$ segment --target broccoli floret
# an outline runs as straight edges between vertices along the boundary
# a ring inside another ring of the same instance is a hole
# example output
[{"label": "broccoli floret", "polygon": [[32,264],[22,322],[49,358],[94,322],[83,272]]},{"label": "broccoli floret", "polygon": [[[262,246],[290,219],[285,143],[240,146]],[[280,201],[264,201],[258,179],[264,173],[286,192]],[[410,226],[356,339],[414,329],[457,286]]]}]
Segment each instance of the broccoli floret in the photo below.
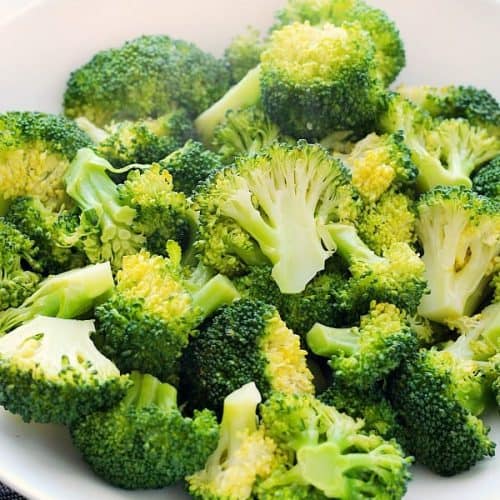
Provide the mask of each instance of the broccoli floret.
[{"label": "broccoli floret", "polygon": [[182,366],[183,380],[192,406],[220,409],[224,398],[239,387],[249,382],[254,381],[265,399],[274,389],[286,393],[313,392],[312,375],[306,365],[306,352],[300,347],[300,338],[287,328],[275,307],[257,300],[242,299],[222,309],[216,314],[207,327],[191,340],[183,356]]},{"label": "broccoli floret", "polygon": [[450,338],[451,336],[449,328],[445,325],[433,322],[417,314],[409,317],[408,320],[411,328],[418,340],[421,347],[431,347]]},{"label": "broccoli floret", "polygon": [[184,193],[187,196],[191,196],[197,190],[198,186],[210,176],[222,168],[222,161],[221,157],[213,152],[206,149],[199,141],[188,140],[182,148],[178,149],[159,162],[160,167],[167,170],[171,174],[173,181],[173,190]]},{"label": "broccoli floret", "polygon": [[33,241],[37,249],[35,267],[44,274],[54,274],[63,271],[84,266],[87,262],[86,256],[80,248],[68,246],[65,240],[78,228],[79,218],[75,211],[63,211],[55,212],[47,208],[38,198],[28,197],[20,197],[13,200],[6,215],[5,219]]},{"label": "broccoli floret", "polygon": [[477,193],[500,201],[500,156],[497,156],[487,164],[479,169],[479,170],[473,177],[473,190]]},{"label": "broccoli floret", "polygon": [[228,111],[223,120],[215,129],[212,143],[212,147],[222,158],[225,164],[232,164],[238,156],[252,156],[264,150],[277,141],[284,142],[288,139],[281,136],[279,127],[268,118],[260,106],[251,106],[241,109]]},{"label": "broccoli floret", "polygon": [[229,73],[223,62],[202,51],[193,44],[161,36],[144,36],[125,43],[122,47],[105,50],[98,53],[87,63],[72,73],[69,79],[64,97],[64,109],[67,116],[73,118],[83,116],[100,127],[113,121],[136,120],[149,117],[156,118],[171,111],[178,106],[185,108],[191,116],[195,116],[208,107],[225,93],[229,85]]},{"label": "broccoli floret", "polygon": [[254,383],[249,383],[229,394],[224,400],[223,414],[220,429],[220,436],[217,448],[208,459],[204,468],[187,477],[189,492],[193,498],[203,500],[246,499],[251,497],[254,485],[258,480],[267,477],[279,461],[276,451],[276,446],[272,439],[265,436],[263,428],[257,424],[256,406],[261,402],[261,396]]},{"label": "broccoli floret", "polygon": [[0,338],[0,404],[13,413],[21,415],[24,421],[29,422],[69,424],[82,416],[94,411],[111,406],[123,397],[128,386],[128,378],[120,375],[116,366],[99,352],[90,340],[90,335],[94,328],[93,320],[84,321],[39,316]]},{"label": "broccoli floret", "polygon": [[322,403],[310,395],[284,395],[277,392],[261,406],[262,421],[267,434],[275,441],[279,448],[290,457],[291,466],[276,469],[271,475],[260,484],[259,490],[264,492],[289,485],[310,485],[324,493],[326,497],[343,499],[360,498],[385,498],[398,499],[403,497],[410,475],[408,471],[411,459],[405,458],[401,449],[395,441],[387,441],[375,434],[368,434],[363,430],[364,422],[360,420],[355,420]]},{"label": "broccoli floret", "polygon": [[273,277],[283,293],[297,293],[303,291],[307,283],[325,266],[325,262],[334,250],[325,228],[330,222],[350,221],[355,217],[357,206],[348,173],[338,160],[334,160],[321,146],[307,144],[301,141],[296,147],[275,144],[265,152],[254,157],[240,158],[234,168],[227,168],[218,173],[197,196],[195,203],[200,212],[200,239],[199,246],[203,261],[221,272],[232,275],[244,272],[248,264],[259,263],[258,256],[253,249],[257,242],[261,251],[273,265]]},{"label": "broccoli floret", "polygon": [[260,60],[260,56],[266,45],[265,41],[262,37],[258,29],[248,26],[245,32],[235,37],[226,49],[224,53],[224,59],[230,70],[232,83],[235,84],[241,80],[251,70],[259,64]]},{"label": "broccoli floret", "polygon": [[131,121],[112,122],[101,129],[96,128],[88,119],[81,117],[76,120],[78,126],[88,133],[94,140],[96,152],[107,159],[114,167],[121,167],[135,163],[140,164],[149,164],[160,160],[181,146],[194,135],[193,123],[186,112],[181,109],[172,111],[157,118],[148,118]]},{"label": "broccoli floret", "polygon": [[473,314],[482,299],[490,277],[495,268],[494,263],[496,257],[500,252],[500,206],[492,200],[476,194],[464,187],[446,187],[440,186],[423,195],[417,205],[418,218],[416,230],[424,251],[422,259],[426,269],[425,275],[430,287],[430,294],[423,297],[419,309],[420,315],[437,322],[445,323],[446,320]]},{"label": "broccoli floret", "polygon": [[316,323],[307,334],[307,344],[314,354],[329,358],[329,364],[333,370],[335,378],[339,380],[344,384],[366,389],[387,377],[406,358],[418,348],[417,338],[413,334],[404,314],[392,304],[372,302],[369,313],[361,317],[359,326],[348,328],[335,328]]},{"label": "broccoli floret", "polygon": [[130,378],[133,383],[120,403],[108,410],[92,413],[79,420],[71,426],[71,435],[74,444],[95,473],[113,485],[128,489],[159,488],[167,486],[200,469],[217,445],[219,432],[216,418],[209,410],[194,413],[193,418],[184,417],[177,405],[177,391],[173,386],[161,382],[151,375],[132,372]]},{"label": "broccoli floret", "polygon": [[375,50],[369,35],[356,23],[346,23],[339,27],[327,23],[317,26],[294,23],[272,33],[269,46],[261,55],[261,75],[260,80],[263,106],[267,114],[280,128],[284,134],[309,140],[321,139],[335,130],[365,130],[371,126],[384,104],[382,85],[376,77]]},{"label": "broccoli floret", "polygon": [[134,370],[150,373],[163,380],[174,377],[178,369],[178,359],[183,348],[187,345],[189,337],[202,321],[219,307],[230,302],[239,296],[227,278],[218,275],[205,282],[191,282],[183,276],[180,266],[180,248],[172,242],[168,245],[170,258],[154,256],[143,250],[137,254],[124,257],[121,270],[117,274],[116,292],[106,301],[95,309],[97,331],[93,339],[101,352],[113,360],[122,371],[127,372]]},{"label": "broccoli floret", "polygon": [[357,321],[359,317],[367,312],[372,301],[391,303],[410,314],[414,314],[423,295],[427,290],[427,285],[424,276],[424,264],[417,254],[405,243],[395,243],[384,251],[383,256],[376,255],[359,237],[354,226],[342,224],[331,224],[328,228],[328,232],[336,245],[338,254],[348,262],[351,275],[345,286],[335,292],[335,306],[338,310],[337,314],[344,317],[344,321],[352,323]]},{"label": "broccoli floret", "polygon": [[1,179],[0,188],[1,193],[0,199],[5,201],[20,196],[37,196],[51,209],[58,208],[68,201],[64,188],[63,177],[78,149],[90,145],[92,141],[73,122],[62,117],[43,113],[31,112],[8,112],[0,116],[0,175]]},{"label": "broccoli floret", "polygon": [[38,249],[34,246],[34,242],[22,233],[11,224],[3,219],[0,219],[0,311],[12,307],[16,307],[22,303],[27,297],[33,293],[40,279],[39,275],[30,269],[37,269],[37,257]]},{"label": "broccoli floret", "polygon": [[460,358],[448,351],[421,350],[401,365],[395,374],[389,388],[391,401],[398,414],[406,436],[406,445],[417,461],[441,475],[450,476],[468,469],[484,457],[494,455],[495,444],[487,437],[488,429],[475,415],[481,412],[485,403],[485,376],[477,362]]},{"label": "broccoli floret", "polygon": [[93,310],[94,306],[107,297],[114,287],[114,281],[109,262],[72,270],[56,275],[50,276],[41,282],[38,287],[19,307],[10,309],[0,312],[0,335],[33,318],[40,315],[70,319],[77,318]]},{"label": "broccoli floret", "polygon": [[376,47],[375,60],[379,76],[386,86],[393,82],[405,64],[405,51],[399,32],[393,21],[389,19],[384,11],[370,6],[361,0],[288,0],[287,6],[277,13],[277,22],[274,28],[289,24],[296,21],[301,22],[307,21],[314,25],[328,23],[339,25],[345,22],[358,22],[364,31],[368,32]]},{"label": "broccoli floret", "polygon": [[491,135],[487,129],[480,125],[475,125],[462,118],[438,120],[434,119],[422,109],[399,95],[393,94],[388,101],[388,108],[381,116],[379,126],[382,132],[393,133],[399,130],[403,131],[406,143],[412,153],[412,159],[419,171],[417,180],[419,188],[424,191],[428,190],[437,185],[463,185],[467,187],[472,187],[471,175],[476,169],[496,156],[500,153],[500,136]]}]

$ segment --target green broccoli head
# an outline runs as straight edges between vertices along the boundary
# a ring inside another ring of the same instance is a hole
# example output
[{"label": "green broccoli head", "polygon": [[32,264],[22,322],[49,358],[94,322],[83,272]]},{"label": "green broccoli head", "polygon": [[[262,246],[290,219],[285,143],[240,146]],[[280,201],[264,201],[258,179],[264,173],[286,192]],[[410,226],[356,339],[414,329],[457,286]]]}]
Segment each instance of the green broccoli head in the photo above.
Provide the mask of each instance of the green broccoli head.
[{"label": "green broccoli head", "polygon": [[68,199],[65,192],[63,177],[78,149],[92,144],[89,138],[71,121],[59,116],[35,112],[8,112],[0,116],[0,160],[1,194],[0,199],[7,200],[21,196],[37,196],[52,209],[61,207]]},{"label": "green broccoli head", "polygon": [[121,270],[117,274],[116,292],[105,302],[97,307],[95,313],[97,329],[94,340],[99,349],[113,360],[122,371],[126,372],[134,370],[147,371],[163,381],[175,376],[178,370],[178,359],[192,332],[208,316],[223,304],[229,303],[239,295],[227,278],[218,275],[204,283],[191,284],[183,277],[180,265],[180,248],[172,242],[169,246],[169,258],[151,255],[145,249],[134,255],[124,257]]},{"label": "green broccoli head", "polygon": [[33,241],[37,249],[35,267],[45,274],[52,274],[83,266],[87,260],[81,249],[76,246],[68,246],[66,240],[78,227],[79,219],[75,211],[63,211],[55,212],[46,207],[38,198],[25,196],[14,199],[10,204],[8,212],[4,218]]},{"label": "green broccoli head", "polygon": [[473,190],[479,194],[495,199],[500,201],[500,156],[497,156],[491,161],[479,169],[477,173],[473,177]]},{"label": "green broccoli head", "polygon": [[273,122],[278,124],[283,133],[291,136],[310,140],[321,139],[335,130],[364,130],[370,127],[384,105],[383,89],[375,73],[374,45],[369,36],[358,23],[348,23],[338,27],[328,23],[318,26],[294,23],[272,33],[269,46],[261,55],[261,75],[260,79],[263,107]]},{"label": "green broccoli head", "polygon": [[345,168],[321,147],[300,142],[296,147],[273,145],[266,152],[250,158],[240,158],[235,167],[224,169],[215,176],[197,196],[195,203],[200,212],[200,240],[198,244],[204,262],[222,272],[234,275],[245,271],[246,266],[258,263],[260,255],[254,249],[256,245],[273,265],[272,275],[283,293],[297,293],[303,291],[306,285],[325,265],[325,261],[333,252],[333,246],[325,228],[331,222],[348,221],[354,219],[357,209],[355,195]]},{"label": "green broccoli head", "polygon": [[495,444],[487,437],[488,430],[475,415],[484,407],[485,393],[485,375],[476,362],[465,359],[460,359],[451,352],[432,350],[421,350],[400,366],[391,381],[389,389],[391,401],[398,414],[405,433],[408,450],[415,456],[416,460],[442,476],[450,476],[468,469],[485,456],[494,456]]},{"label": "green broccoli head", "polygon": [[13,307],[19,306],[27,297],[33,293],[40,279],[39,275],[30,269],[39,269],[37,258],[38,254],[38,248],[34,246],[34,241],[22,233],[13,225],[4,219],[0,219],[0,270],[1,274],[0,283],[0,311]]},{"label": "green broccoli head", "polygon": [[423,297],[419,309],[419,314],[434,321],[441,322],[473,313],[482,299],[489,280],[495,268],[493,263],[500,251],[500,211],[498,203],[474,193],[466,188],[459,187],[438,187],[422,196],[417,205],[418,218],[416,227],[418,236],[424,251],[423,260],[430,289],[430,294]]},{"label": "green broccoli head", "polygon": [[254,381],[265,398],[274,390],[285,392],[313,392],[312,375],[306,365],[306,352],[300,347],[300,338],[289,329],[281,319],[275,307],[257,300],[241,299],[226,307],[216,314],[207,327],[191,340],[184,354],[182,367],[183,379],[191,403],[196,407],[220,408],[225,397],[240,386]]},{"label": "green broccoli head", "polygon": [[200,469],[217,445],[219,431],[216,416],[207,410],[196,412],[192,418],[184,417],[177,405],[177,390],[172,386],[162,382],[150,375],[133,372],[130,376],[132,383],[123,400],[110,409],[91,413],[80,419],[71,426],[71,436],[76,447],[95,473],[113,485],[128,489],[161,488],[172,484]]},{"label": "green broccoli head", "polygon": [[77,318],[93,310],[96,304],[108,297],[114,286],[113,276],[109,262],[75,269],[51,276],[42,281],[33,293],[26,298],[20,306],[0,312],[0,336],[15,327],[40,315],[70,319]]},{"label": "green broccoli head", "polygon": [[387,86],[394,80],[405,65],[405,51],[399,32],[393,21],[389,19],[386,13],[379,9],[369,6],[362,0],[288,0],[287,7],[277,12],[277,21],[273,29],[295,22],[308,22],[312,25],[318,25],[326,23],[331,23],[335,25],[340,25],[345,22],[358,22],[362,28],[369,34],[376,48],[375,59],[379,77]]},{"label": "green broccoli head", "polygon": [[123,397],[128,386],[128,378],[120,375],[116,366],[98,351],[90,340],[90,335],[94,328],[93,321],[84,321],[39,316],[0,338],[0,404],[10,411],[22,416],[23,420],[44,423],[56,423],[69,424],[82,416],[97,410],[111,406]]},{"label": "green broccoli head", "polygon": [[222,421],[220,427],[220,435],[217,447],[213,453],[208,459],[204,467],[187,478],[189,492],[192,497],[202,499],[243,499],[251,497],[255,483],[268,476],[273,469],[280,463],[280,458],[276,452],[276,446],[272,439],[266,436],[262,427],[258,425],[256,412],[257,406],[261,401],[261,396],[254,383],[249,383],[232,392],[224,400]]},{"label": "green broccoli head", "polygon": [[335,378],[339,380],[344,384],[366,389],[383,380],[406,358],[418,347],[417,340],[410,328],[404,314],[392,304],[372,302],[369,313],[361,317],[359,326],[348,328],[335,328],[316,323],[307,334],[307,344],[314,354],[329,358],[329,364],[333,370]]},{"label": "green broccoli head", "polygon": [[102,129],[98,129],[85,118],[81,117],[76,120],[77,124],[91,136],[96,144],[95,148],[98,154],[106,158],[115,167],[121,167],[132,164],[149,164],[160,160],[173,151],[180,147],[190,138],[194,135],[193,124],[186,111],[179,108],[155,118],[145,118],[132,121],[128,120],[117,122],[112,122]]},{"label": "green broccoli head", "polygon": [[261,407],[262,421],[267,433],[276,443],[281,450],[290,457],[289,461],[292,465],[277,470],[261,483],[260,488],[264,491],[295,484],[310,485],[324,493],[327,498],[363,498],[367,497],[400,498],[404,495],[410,475],[408,471],[411,459],[405,458],[401,449],[395,441],[386,441],[378,435],[365,433],[363,420],[355,420],[307,394],[299,395],[295,394],[285,395],[276,392]]},{"label": "green broccoli head", "polygon": [[266,42],[262,37],[258,29],[248,26],[245,32],[240,34],[233,38],[230,44],[225,50],[224,55],[224,59],[230,71],[232,83],[235,84],[241,80],[252,69],[260,63],[260,55],[266,46]]},{"label": "green broccoli head", "polygon": [[204,52],[191,43],[160,36],[144,36],[125,43],[122,47],[105,50],[98,53],[87,63],[73,72],[69,79],[64,97],[64,109],[67,116],[73,118],[84,116],[92,122],[101,127],[114,121],[136,120],[148,117],[156,118],[179,106],[185,108],[190,116],[195,116],[221,97],[229,86],[229,73],[223,62]]},{"label": "green broccoli head", "polygon": [[222,168],[222,160],[220,156],[213,152],[206,149],[201,142],[189,140],[182,147],[174,151],[159,162],[160,167],[167,170],[171,174],[173,181],[173,190],[184,193],[187,197],[193,195],[201,183]]}]

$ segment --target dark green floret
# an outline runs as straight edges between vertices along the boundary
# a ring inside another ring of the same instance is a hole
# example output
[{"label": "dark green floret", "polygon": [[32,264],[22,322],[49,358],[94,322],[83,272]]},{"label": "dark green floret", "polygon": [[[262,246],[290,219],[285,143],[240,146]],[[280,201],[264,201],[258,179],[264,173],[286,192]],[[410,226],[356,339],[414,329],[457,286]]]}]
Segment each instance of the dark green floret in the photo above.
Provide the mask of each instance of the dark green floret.
[{"label": "dark green floret", "polygon": [[109,410],[92,413],[76,422],[71,429],[72,438],[75,445],[95,473],[113,485],[128,489],[161,488],[172,484],[200,469],[217,445],[219,431],[216,417],[208,410],[196,412],[192,418],[184,417],[177,405],[177,391],[173,386],[161,382],[151,375],[134,372],[130,376],[132,384],[122,401]]},{"label": "dark green floret", "polygon": [[84,321],[39,316],[0,338],[0,404],[10,411],[20,415],[27,422],[70,424],[82,416],[103,408],[110,407],[123,397],[128,386],[128,377],[121,376],[116,366],[99,352],[90,340],[90,334],[94,330],[93,321]]},{"label": "dark green floret", "polygon": [[64,97],[64,109],[67,116],[73,118],[84,116],[92,122],[101,127],[113,121],[136,120],[149,117],[156,118],[178,107],[184,107],[191,116],[195,116],[207,108],[225,93],[229,85],[229,73],[223,62],[202,51],[193,44],[180,40],[174,40],[165,35],[153,36],[149,35],[126,42],[122,47],[105,50],[98,53],[87,63],[73,72],[69,79]]},{"label": "dark green floret", "polygon": [[109,262],[71,270],[57,275],[50,276],[41,282],[37,288],[17,307],[0,312],[0,336],[11,329],[40,315],[70,319],[79,317],[93,310],[96,305],[108,297],[114,286],[113,276]]},{"label": "dark green floret", "polygon": [[310,395],[286,395],[275,393],[261,407],[262,421],[267,433],[276,443],[281,450],[290,457],[286,466],[277,469],[265,480],[260,484],[258,492],[272,491],[286,486],[301,485],[309,485],[321,491],[329,498],[377,498],[398,499],[403,497],[410,477],[408,469],[411,462],[411,458],[405,458],[401,449],[395,441],[387,441],[375,434],[365,433],[363,420],[355,420],[322,403]]},{"label": "dark green floret", "polygon": [[37,112],[8,112],[0,116],[0,202],[21,196],[34,196],[38,197],[51,208],[58,208],[68,201],[64,188],[63,177],[78,149],[91,145],[90,138],[71,121],[63,117]]},{"label": "dark green floret", "polygon": [[180,266],[180,248],[172,242],[168,245],[170,258],[152,255],[144,250],[137,254],[124,257],[121,269],[118,273],[116,291],[109,300],[97,307],[95,312],[97,332],[94,337],[95,344],[102,352],[116,363],[120,370],[127,372],[134,370],[146,371],[163,380],[170,380],[178,374],[178,360],[190,337],[198,326],[219,307],[234,300],[239,295],[228,279],[220,275],[203,281],[186,279]]},{"label": "dark green floret", "polygon": [[426,269],[426,278],[429,284],[430,294],[423,297],[419,310],[419,314],[431,320],[443,323],[461,316],[472,315],[483,298],[489,281],[495,269],[495,260],[500,252],[500,204],[490,199],[476,194],[465,187],[438,187],[422,196],[417,205],[418,218],[417,223],[417,233],[423,248],[423,259]]},{"label": "dark green floret", "polygon": [[202,143],[193,140],[189,140],[180,148],[174,151],[159,162],[160,167],[167,170],[173,178],[173,190],[184,193],[187,197],[193,195],[199,185],[205,181],[209,176],[213,175],[222,168],[222,160],[220,156],[213,152],[206,149]]},{"label": "dark green floret", "polygon": [[500,201],[500,156],[498,156],[484,166],[480,168],[478,172],[473,177],[473,190],[477,193]]},{"label": "dark green floret", "polygon": [[226,307],[216,314],[207,327],[191,340],[184,354],[182,364],[183,380],[190,403],[196,407],[207,407],[219,410],[225,397],[239,387],[253,381],[265,399],[274,390],[293,393],[302,392],[313,392],[312,375],[306,365],[306,352],[301,349],[299,337],[289,330],[280,317],[275,307],[256,300],[242,299]]}]

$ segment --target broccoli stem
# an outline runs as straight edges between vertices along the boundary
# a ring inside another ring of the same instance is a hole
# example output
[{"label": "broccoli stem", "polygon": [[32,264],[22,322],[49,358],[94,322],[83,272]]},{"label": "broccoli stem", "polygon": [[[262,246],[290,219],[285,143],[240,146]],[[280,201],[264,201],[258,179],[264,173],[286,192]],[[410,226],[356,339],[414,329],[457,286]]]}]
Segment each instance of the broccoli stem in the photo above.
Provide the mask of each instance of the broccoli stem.
[{"label": "broccoli stem", "polygon": [[109,137],[109,134],[104,130],[98,127],[85,117],[79,117],[75,119],[75,122],[79,128],[85,132],[90,138],[94,144],[98,144],[102,142]]},{"label": "broccoli stem", "polygon": [[359,341],[356,329],[350,328],[335,328],[316,323],[307,334],[307,344],[314,354],[321,356],[329,357],[339,353],[351,355],[359,350]]},{"label": "broccoli stem", "polygon": [[177,409],[177,390],[169,384],[160,382],[157,378],[149,374],[142,374],[134,370],[130,375],[130,379],[134,384],[128,391],[122,403],[124,406],[134,406],[138,408],[143,408],[153,404],[164,410]]},{"label": "broccoli stem", "polygon": [[223,305],[232,303],[236,299],[240,297],[239,293],[228,278],[219,274],[212,278],[201,288],[192,294],[193,302],[193,306],[201,310],[205,319]]},{"label": "broccoli stem", "polygon": [[245,77],[240,82],[234,86],[218,101],[200,115],[195,121],[195,126],[200,136],[205,144],[209,145],[213,136],[216,126],[223,121],[227,111],[231,110],[235,110],[256,104],[260,98],[260,65],[249,71]]}]

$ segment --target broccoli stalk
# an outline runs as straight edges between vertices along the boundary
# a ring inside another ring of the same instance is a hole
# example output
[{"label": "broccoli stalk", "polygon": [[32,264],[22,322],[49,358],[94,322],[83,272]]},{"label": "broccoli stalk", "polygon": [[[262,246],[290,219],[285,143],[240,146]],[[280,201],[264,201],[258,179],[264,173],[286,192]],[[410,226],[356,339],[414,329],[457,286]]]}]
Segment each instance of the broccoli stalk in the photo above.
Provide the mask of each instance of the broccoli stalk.
[{"label": "broccoli stalk", "polygon": [[92,310],[95,305],[106,299],[114,287],[113,275],[109,263],[102,263],[68,271],[57,275],[51,276],[41,282],[38,289],[17,308],[9,309],[0,314],[0,336],[13,328],[39,315],[71,319],[79,317]]}]

